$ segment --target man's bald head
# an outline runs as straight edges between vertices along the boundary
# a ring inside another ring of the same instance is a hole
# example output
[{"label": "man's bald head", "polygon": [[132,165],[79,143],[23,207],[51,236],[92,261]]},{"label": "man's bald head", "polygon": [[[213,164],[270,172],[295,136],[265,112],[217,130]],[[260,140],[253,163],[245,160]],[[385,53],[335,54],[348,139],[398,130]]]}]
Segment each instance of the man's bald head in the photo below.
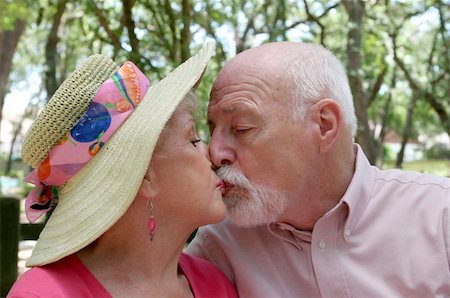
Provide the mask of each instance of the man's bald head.
[{"label": "man's bald head", "polygon": [[352,96],[345,71],[341,63],[330,51],[319,45],[295,42],[275,42],[250,49],[238,54],[225,65],[219,74],[214,84],[211,94],[212,102],[221,99],[214,93],[233,81],[235,85],[240,76],[250,75],[257,76],[262,80],[275,82],[271,88],[285,88],[292,97],[293,110],[299,118],[304,117],[305,105],[327,97],[337,101],[342,108],[345,122],[352,131],[352,135],[356,134],[357,123],[354,109]]}]

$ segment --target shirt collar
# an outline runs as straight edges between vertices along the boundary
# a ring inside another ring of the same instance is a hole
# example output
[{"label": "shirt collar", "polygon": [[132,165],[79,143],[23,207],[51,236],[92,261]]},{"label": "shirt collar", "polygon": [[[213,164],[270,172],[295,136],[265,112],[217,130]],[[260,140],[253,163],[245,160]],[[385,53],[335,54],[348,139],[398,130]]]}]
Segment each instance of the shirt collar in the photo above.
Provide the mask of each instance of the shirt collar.
[{"label": "shirt collar", "polygon": [[348,206],[348,215],[345,228],[346,237],[350,235],[370,201],[370,195],[372,191],[374,176],[373,168],[361,148],[358,144],[354,144],[354,148],[356,153],[355,170],[351,181],[344,195],[341,200],[341,202],[345,202]]},{"label": "shirt collar", "polygon": [[308,231],[304,231],[296,229],[295,227],[287,223],[281,222],[276,222],[278,223],[273,223],[268,225],[268,227],[272,234],[278,235],[291,236],[289,235],[295,236],[293,237],[303,240],[301,241],[311,242],[312,233]]}]

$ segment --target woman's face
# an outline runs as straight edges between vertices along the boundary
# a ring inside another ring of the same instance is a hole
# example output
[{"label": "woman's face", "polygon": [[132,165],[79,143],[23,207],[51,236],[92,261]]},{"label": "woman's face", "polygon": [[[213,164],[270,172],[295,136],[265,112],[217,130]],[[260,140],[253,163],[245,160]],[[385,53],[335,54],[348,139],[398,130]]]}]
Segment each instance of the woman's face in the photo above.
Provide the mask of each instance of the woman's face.
[{"label": "woman's face", "polygon": [[218,222],[224,219],[226,211],[222,198],[223,184],[212,169],[207,146],[199,138],[196,132],[195,121],[186,105],[182,103],[175,112],[164,129],[159,139],[150,165],[153,175],[150,179],[155,191],[155,210],[165,208],[164,214],[171,214],[170,219],[179,220],[183,224],[192,225],[192,229],[205,224]]}]

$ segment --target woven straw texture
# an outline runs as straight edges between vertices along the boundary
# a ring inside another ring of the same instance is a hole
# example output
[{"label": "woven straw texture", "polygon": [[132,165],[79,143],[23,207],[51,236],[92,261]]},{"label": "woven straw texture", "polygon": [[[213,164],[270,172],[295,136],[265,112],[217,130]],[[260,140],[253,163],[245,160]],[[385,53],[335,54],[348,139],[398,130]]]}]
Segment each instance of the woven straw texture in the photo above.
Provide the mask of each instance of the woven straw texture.
[{"label": "woven straw texture", "polygon": [[211,57],[213,44],[209,42],[199,53],[178,67],[160,82],[150,88],[140,104],[127,120],[89,163],[60,189],[60,197],[58,205],[53,212],[39,238],[31,257],[27,262],[26,266],[35,266],[51,263],[76,252],[88,245],[110,228],[126,211],[135,197],[150,162],[153,151],[162,130],[178,105],[190,89],[198,83]]},{"label": "woven straw texture", "polygon": [[101,55],[93,55],[87,59],[85,63],[65,80],[57,90],[47,104],[44,110],[40,113],[27,133],[22,148],[22,159],[34,168],[38,167],[48,154],[51,149],[72,129],[86,111],[93,98],[103,82],[112,76],[119,67],[110,59]]}]

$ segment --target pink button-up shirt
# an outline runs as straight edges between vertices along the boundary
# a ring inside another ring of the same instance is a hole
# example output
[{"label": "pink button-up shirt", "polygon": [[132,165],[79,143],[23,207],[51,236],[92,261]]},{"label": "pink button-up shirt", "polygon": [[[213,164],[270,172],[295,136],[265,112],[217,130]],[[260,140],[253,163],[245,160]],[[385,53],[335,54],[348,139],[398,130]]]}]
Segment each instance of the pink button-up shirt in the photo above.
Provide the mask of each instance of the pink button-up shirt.
[{"label": "pink button-up shirt", "polygon": [[362,150],[357,146],[356,168],[353,178],[345,194],[338,204],[317,222],[312,233],[298,230],[287,224],[275,223],[254,228],[239,228],[227,220],[222,223],[201,228],[194,240],[187,249],[189,253],[208,259],[222,269],[236,285],[240,297],[450,297],[450,179],[436,176],[396,170],[381,170],[370,165]]}]

